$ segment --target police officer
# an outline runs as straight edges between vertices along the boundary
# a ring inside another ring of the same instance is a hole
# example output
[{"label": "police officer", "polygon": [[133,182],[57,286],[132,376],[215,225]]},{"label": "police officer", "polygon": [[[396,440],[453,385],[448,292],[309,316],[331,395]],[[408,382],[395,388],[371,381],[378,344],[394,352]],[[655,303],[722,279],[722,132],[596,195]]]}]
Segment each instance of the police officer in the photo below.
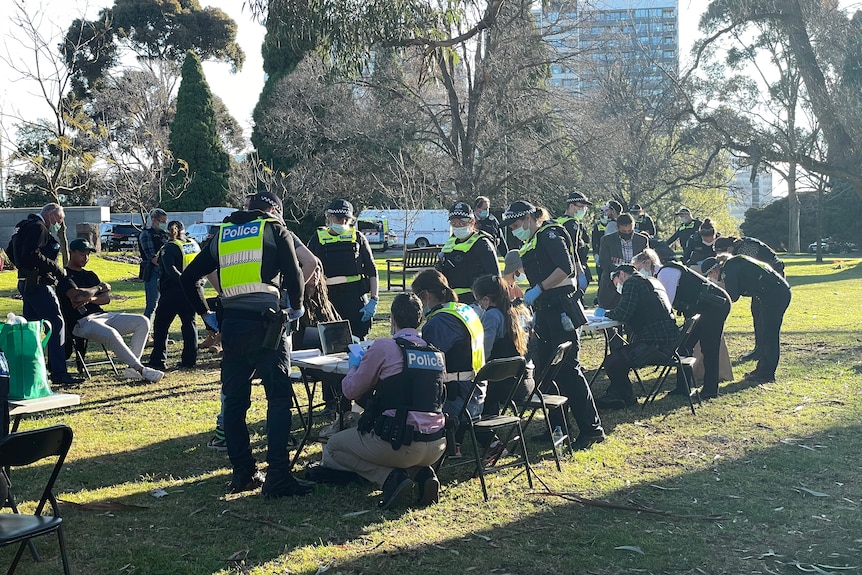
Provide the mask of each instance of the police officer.
[{"label": "police officer", "polygon": [[[760,355],[756,368],[745,375],[745,379],[756,382],[775,382],[775,374],[780,356],[780,330],[784,315],[791,300],[791,289],[786,279],[767,264],[745,255],[729,256],[723,253],[717,260],[720,266],[720,274],[724,282],[724,286],[732,301],[737,301],[740,296],[757,297],[761,302],[758,312],[757,321],[761,328]],[[702,265],[703,269],[708,269],[713,265],[713,261],[707,260]]]},{"label": "police officer", "polygon": [[666,242],[669,247],[677,240],[679,243],[680,247],[684,249],[690,237],[699,230],[702,223],[700,220],[693,218],[690,209],[686,207],[682,207],[677,210],[676,214],[681,222],[675,232]]},{"label": "police officer", "polygon": [[637,404],[629,376],[630,369],[666,361],[672,355],[679,333],[672,314],[671,305],[663,285],[654,278],[646,278],[636,273],[634,267],[625,263],[611,273],[612,282],[621,296],[618,306],[606,312],[606,317],[625,323],[629,333],[628,343],[614,349],[606,358],[604,364],[610,383],[606,394],[595,401],[600,408],[617,409]]},{"label": "police officer", "polygon": [[567,198],[567,206],[565,214],[557,220],[569,234],[573,246],[577,273],[577,285],[579,290],[585,291],[592,279],[588,264],[589,245],[587,243],[587,231],[582,222],[587,212],[587,206],[594,205],[581,192],[573,191]]},{"label": "police officer", "polygon": [[716,254],[714,245],[717,238],[720,234],[716,232],[715,228],[712,222],[709,218],[705,218],[697,232],[692,234],[686,243],[682,262],[689,266],[698,265],[707,258],[714,257]]},{"label": "police officer", "polygon": [[656,236],[657,230],[653,218],[647,214],[640,204],[635,203],[628,210],[634,221],[635,231],[646,234],[652,238]]},{"label": "police officer", "polygon": [[[645,277],[655,277],[662,283],[673,308],[687,319],[696,314],[700,314],[700,318],[688,342],[684,355],[690,356],[696,343],[700,341],[704,367],[703,387],[699,394],[702,399],[710,399],[718,396],[719,373],[719,355],[724,325],[731,308],[730,297],[723,289],[700,274],[685,266],[673,261],[668,262],[662,267],[657,253],[651,249],[647,249],[633,259],[633,264],[637,271]],[[687,393],[681,374],[678,374],[677,387],[672,393],[678,394]],[[686,368],[689,381],[694,381],[690,368]]]},{"label": "police officer", "polygon": [[[182,272],[200,252],[200,248],[196,241],[185,237],[183,223],[175,219],[167,224],[167,240],[158,254],[159,270],[159,299],[156,307],[153,325],[153,347],[146,366],[161,371],[166,370],[168,332],[174,319],[179,316],[181,323],[181,331],[183,339],[183,349],[178,369],[195,367],[197,356],[197,333],[194,310],[190,307],[180,284],[180,276]],[[198,289],[203,293],[203,283],[199,282]]]},{"label": "police officer", "polygon": [[[511,204],[504,214],[503,224],[509,226],[514,236],[525,243],[520,250],[524,269],[531,288],[524,294],[524,302],[533,307],[535,326],[528,349],[534,350],[534,360],[540,373],[546,368],[560,343],[570,341],[573,345],[560,371],[557,381],[563,394],[569,399],[568,403],[580,432],[574,444],[574,449],[586,449],[594,443],[603,441],[605,436],[592,395],[579,363],[579,328],[585,321],[577,292],[570,279],[575,271],[570,237],[560,225],[550,218],[545,210],[537,208],[527,201],[519,200]],[[551,420],[552,426],[563,423]],[[558,419],[556,411],[551,417]]]},{"label": "police officer", "polygon": [[[609,218],[606,211],[607,205],[600,207],[600,213],[593,225],[591,236],[591,246],[596,268],[596,278],[601,278],[604,271],[600,265],[599,255],[601,243],[601,240],[604,236],[609,222]],[[598,304],[597,297],[594,304]]]},{"label": "police officer", "polygon": [[159,297],[159,289],[158,285],[160,274],[158,264],[158,255],[166,240],[167,214],[162,208],[155,208],[149,212],[151,226],[141,231],[138,237],[138,245],[141,258],[141,278],[144,284],[146,302],[144,311],[144,315],[151,320]]},{"label": "police officer", "polygon": [[[715,240],[715,250],[717,254],[726,253],[733,255],[746,255],[767,264],[784,278],[785,265],[772,248],[757,238],[748,237],[738,238],[732,237],[720,237]],[[759,345],[762,335],[760,326],[757,320],[761,303],[759,298],[751,297],[751,312],[755,337],[755,346],[753,350],[745,354],[740,358],[744,361],[759,359]]]},{"label": "police officer", "polygon": [[349,321],[353,335],[363,339],[368,334],[378,304],[379,294],[378,272],[368,240],[354,225],[354,210],[351,203],[343,199],[337,199],[332,201],[326,211],[326,226],[320,227],[308,243],[308,248],[323,264],[325,279],[331,302],[342,318]]},{"label": "police officer", "polygon": [[474,202],[474,207],[476,218],[476,226],[478,230],[483,232],[490,237],[496,246],[497,252],[500,256],[504,256],[508,251],[508,245],[505,237],[504,230],[499,221],[490,211],[490,199],[485,196],[478,196]]},{"label": "police officer", "polygon": [[454,204],[449,212],[449,220],[452,231],[452,235],[443,246],[437,268],[446,277],[448,284],[457,295],[460,303],[470,304],[474,302],[471,286],[477,277],[488,274],[499,276],[500,272],[493,239],[476,228],[474,214],[469,204],[459,201]]},{"label": "police officer", "polygon": [[332,436],[324,447],[321,467],[308,467],[305,477],[320,480],[334,479],[338,476],[327,471],[354,472],[382,487],[383,495],[380,507],[387,510],[395,505],[415,480],[419,487],[418,505],[424,507],[438,500],[439,482],[431,466],[442,456],[445,446],[445,419],[443,411],[445,360],[441,351],[423,341],[417,330],[422,318],[422,303],[415,294],[397,294],[391,306],[391,338],[378,339],[365,353],[359,354],[351,351],[349,358],[350,370],[342,382],[346,396],[360,401],[366,407],[357,428],[346,429]]},{"label": "police officer", "polygon": [[[49,372],[52,383],[58,385],[72,385],[82,383],[81,379],[71,377],[67,370],[64,348],[66,336],[65,325],[55,290],[58,281],[66,276],[65,270],[56,261],[61,248],[56,236],[64,219],[64,210],[59,204],[49,203],[44,206],[39,214],[31,214],[17,225],[16,231],[9,245],[9,254],[18,270],[18,288],[23,300],[23,316],[31,321],[46,319],[52,325],[47,347]],[[81,295],[81,301],[89,299],[89,295]]]},{"label": "police officer", "polygon": [[[233,469],[230,493],[237,493],[252,490],[261,484],[249,442],[246,413],[250,405],[252,377],[261,377],[267,400],[267,457],[268,469],[262,491],[265,497],[304,495],[312,490],[310,486],[298,482],[290,473],[288,447],[290,436],[293,391],[290,379],[289,335],[279,328],[282,322],[278,312],[284,308],[288,319],[295,320],[302,316],[303,280],[291,237],[281,220],[282,201],[271,192],[261,191],[250,198],[247,211],[236,211],[220,226],[219,235],[183,272],[181,280],[183,290],[197,313],[204,317],[208,312],[206,302],[197,288],[200,279],[217,269],[222,290],[223,319],[221,325],[223,356],[221,367],[222,391],[224,395],[224,429],[228,453]],[[283,292],[287,301],[281,304]]]}]

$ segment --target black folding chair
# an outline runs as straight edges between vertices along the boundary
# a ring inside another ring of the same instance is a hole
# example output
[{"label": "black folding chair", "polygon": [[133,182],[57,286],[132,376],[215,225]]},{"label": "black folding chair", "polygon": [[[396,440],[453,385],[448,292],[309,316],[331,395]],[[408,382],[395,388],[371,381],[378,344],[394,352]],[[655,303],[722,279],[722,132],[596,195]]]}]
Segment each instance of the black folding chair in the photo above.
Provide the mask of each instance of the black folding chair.
[{"label": "black folding chair", "polygon": [[[4,505],[7,500],[15,513],[0,513],[0,546],[20,543],[19,547],[6,575],[11,575],[15,570],[30,539],[54,532],[57,534],[64,573],[69,575],[70,571],[58,503],[53,492],[54,485],[61,469],[73,439],[72,429],[64,424],[41,429],[11,434],[0,440],[0,468],[3,476],[0,481],[7,481],[6,474],[10,468],[28,465],[49,457],[58,457],[40,498],[33,515],[18,513],[11,492],[11,485],[7,484],[9,490]],[[43,515],[46,505],[50,505],[52,515]]]},{"label": "black folding chair", "polygon": [[72,347],[75,358],[75,361],[78,373],[88,379],[91,379],[90,367],[101,365],[110,365],[113,370],[115,375],[119,375],[119,372],[109,352],[104,344],[100,344],[106,358],[105,360],[85,362],[85,358],[89,344],[89,340],[78,337],[72,336]]},{"label": "black folding chair", "polygon": [[[665,382],[671,370],[675,368],[677,374],[682,374],[685,385],[686,395],[692,414],[696,415],[694,404],[691,397],[691,390],[693,383],[689,378],[685,368],[692,368],[696,362],[696,358],[684,355],[688,348],[689,341],[700,318],[700,314],[696,314],[686,320],[682,327],[673,353],[667,361],[656,365],[661,368],[658,379],[642,404],[642,411],[648,403],[653,403]],[[697,401],[701,403],[700,393],[696,391]]]},{"label": "black folding chair", "polygon": [[[485,501],[489,498],[484,475],[511,467],[523,466],[526,473],[529,487],[533,487],[532,472],[526,448],[521,420],[513,403],[512,398],[525,373],[527,363],[523,357],[513,357],[490,360],[475,375],[469,392],[466,397],[471,398],[482,382],[493,382],[512,381],[512,387],[507,394],[507,400],[500,407],[497,413],[483,415],[478,418],[471,418],[468,409],[469,399],[462,408],[461,421],[467,421],[467,428],[472,442],[475,473],[479,477]],[[507,464],[491,467],[486,467],[477,436],[477,432],[487,435],[500,433],[510,430],[508,442],[517,440],[523,452],[523,458]],[[514,415],[505,415],[505,410],[514,409]],[[437,466],[443,465],[445,454]]]},{"label": "black folding chair", "polygon": [[[574,453],[565,411],[568,400],[566,396],[559,394],[559,389],[555,381],[559,371],[572,345],[571,341],[563,341],[558,347],[531,394],[522,401],[516,403],[522,417],[527,415],[527,419],[523,427],[528,428],[530,423],[537,412],[542,411],[548,436],[552,438],[553,450],[557,470],[561,472],[561,464],[559,452],[564,444],[568,446],[570,454]],[[561,415],[563,436],[555,438],[553,436],[549,414],[551,409],[558,409]]]}]

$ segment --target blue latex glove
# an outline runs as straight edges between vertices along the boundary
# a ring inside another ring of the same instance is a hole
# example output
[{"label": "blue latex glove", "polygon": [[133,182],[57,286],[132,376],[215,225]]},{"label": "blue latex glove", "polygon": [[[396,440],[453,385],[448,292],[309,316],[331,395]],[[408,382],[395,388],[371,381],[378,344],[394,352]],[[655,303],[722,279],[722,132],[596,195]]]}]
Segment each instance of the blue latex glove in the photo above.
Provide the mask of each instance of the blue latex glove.
[{"label": "blue latex glove", "polygon": [[578,288],[582,291],[586,291],[588,284],[587,279],[585,273],[578,273],[577,278],[577,284]]},{"label": "blue latex glove", "polygon": [[288,320],[292,322],[297,320],[301,318],[304,314],[304,308],[300,307],[299,309],[295,309],[291,308],[288,309]]},{"label": "blue latex glove", "polygon": [[378,301],[374,299],[370,299],[367,304],[360,309],[363,314],[361,318],[361,322],[367,322],[371,320],[375,314],[378,303]]},{"label": "blue latex glove", "polygon": [[542,292],[540,285],[541,284],[537,284],[525,292],[523,299],[527,305],[532,306],[536,300]]},{"label": "blue latex glove", "polygon": [[211,330],[215,332],[219,332],[219,327],[217,323],[216,316],[215,312],[208,312],[204,317],[204,322]]},{"label": "blue latex glove", "polygon": [[598,307],[594,310],[593,316],[598,318],[603,317],[605,317],[606,311],[604,308]]},{"label": "blue latex glove", "polygon": [[366,350],[363,348],[360,353],[356,353],[353,351],[348,351],[348,367],[358,367],[362,358],[365,354]]}]

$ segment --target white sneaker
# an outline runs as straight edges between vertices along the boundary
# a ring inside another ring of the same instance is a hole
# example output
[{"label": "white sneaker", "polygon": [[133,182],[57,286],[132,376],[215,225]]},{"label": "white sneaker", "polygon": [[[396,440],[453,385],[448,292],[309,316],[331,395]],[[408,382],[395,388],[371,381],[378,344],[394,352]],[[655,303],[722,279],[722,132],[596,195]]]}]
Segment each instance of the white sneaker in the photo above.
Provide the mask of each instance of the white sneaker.
[{"label": "white sneaker", "polygon": [[123,372],[123,376],[128,379],[141,380],[145,379],[145,376],[140,372],[131,367],[126,367]]},{"label": "white sneaker", "polygon": [[154,383],[160,381],[165,375],[163,371],[162,371],[147,367],[143,367],[142,372],[143,377],[148,381]]}]

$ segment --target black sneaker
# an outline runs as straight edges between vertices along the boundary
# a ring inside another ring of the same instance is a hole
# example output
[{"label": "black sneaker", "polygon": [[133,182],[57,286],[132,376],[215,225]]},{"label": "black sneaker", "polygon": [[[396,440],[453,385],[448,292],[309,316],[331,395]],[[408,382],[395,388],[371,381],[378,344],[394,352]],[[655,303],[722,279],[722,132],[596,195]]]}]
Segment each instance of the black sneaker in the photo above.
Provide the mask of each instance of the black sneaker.
[{"label": "black sneaker", "polygon": [[86,381],[84,378],[78,377],[74,377],[67,375],[57,379],[52,379],[51,382],[52,385],[64,387],[74,387],[80,385]]},{"label": "black sneaker", "polygon": [[262,487],[262,495],[267,498],[276,498],[292,496],[302,496],[310,494],[313,490],[313,486],[305,482],[301,483],[295,478],[291,474],[288,470],[272,469],[267,472],[266,479]]},{"label": "black sneaker", "polygon": [[636,398],[631,398],[625,399],[618,396],[607,394],[596,399],[595,404],[597,408],[606,409],[623,409],[627,406],[633,405],[637,403]]},{"label": "black sneaker", "polygon": [[252,469],[251,471],[245,470],[240,471],[234,470],[229,488],[229,494],[236,494],[251,491],[256,489],[264,483],[264,479],[261,473]]},{"label": "black sneaker", "polygon": [[418,488],[418,493],[416,503],[417,507],[426,507],[439,501],[439,491],[440,483],[432,467],[424,467],[418,471],[415,476],[414,480]]},{"label": "black sneaker", "polygon": [[754,361],[760,359],[760,351],[756,348],[751,351],[745,354],[740,357],[740,361]]},{"label": "black sneaker", "polygon": [[750,382],[761,383],[775,383],[775,377],[762,375],[756,371],[749,372],[744,375],[743,379]]},{"label": "black sneaker", "polygon": [[603,442],[606,437],[603,431],[601,431],[597,434],[587,434],[581,433],[573,443],[572,447],[573,451],[581,451],[589,448],[594,444]]},{"label": "black sneaker", "polygon": [[405,469],[396,468],[392,470],[383,485],[383,499],[379,502],[379,507],[384,510],[388,510],[397,504],[403,496],[409,489],[413,482],[410,478]]}]

